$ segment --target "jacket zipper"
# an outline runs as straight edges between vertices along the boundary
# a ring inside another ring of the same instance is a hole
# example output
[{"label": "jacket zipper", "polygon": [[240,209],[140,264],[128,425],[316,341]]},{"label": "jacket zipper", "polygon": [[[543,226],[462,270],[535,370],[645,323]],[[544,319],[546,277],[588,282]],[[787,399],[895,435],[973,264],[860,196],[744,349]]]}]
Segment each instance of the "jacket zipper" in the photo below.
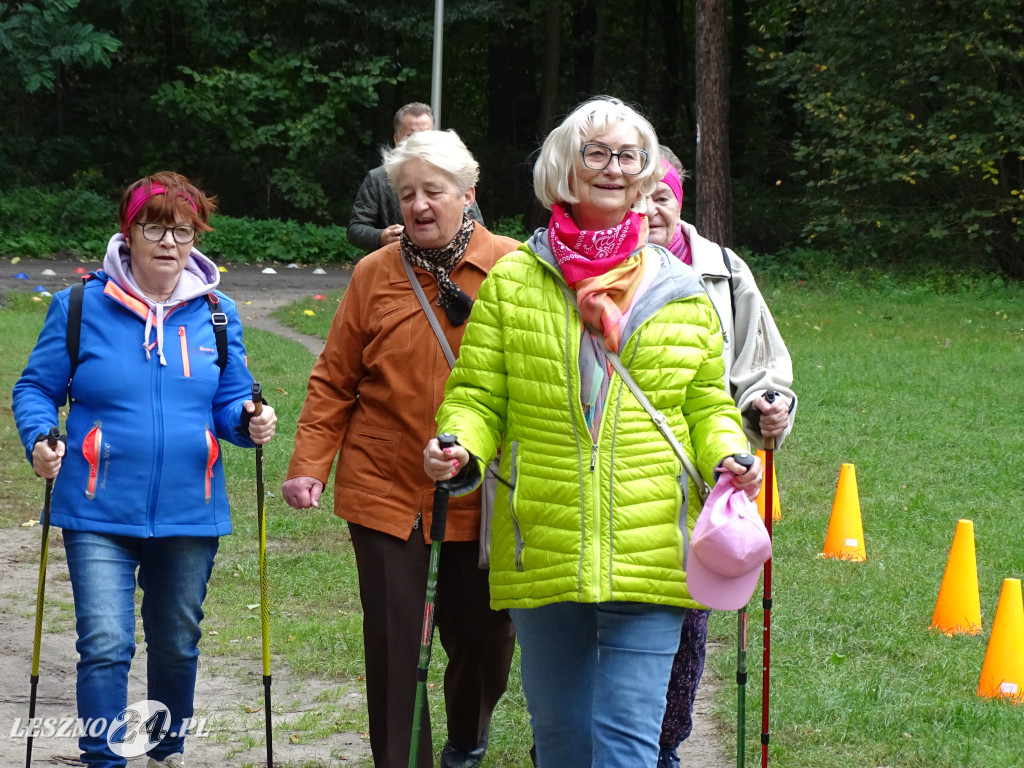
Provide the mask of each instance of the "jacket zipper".
[{"label": "jacket zipper", "polygon": [[208,452],[205,476],[205,500],[208,504],[211,499],[211,491],[212,479],[214,476],[214,467],[219,455],[219,447],[216,439],[207,425],[205,432]]},{"label": "jacket zipper", "polygon": [[179,326],[178,333],[180,344],[183,368],[183,377],[190,378],[190,362],[188,352],[188,347],[186,330],[185,326]]},{"label": "jacket zipper", "polygon": [[[592,494],[595,500],[592,517],[596,520],[597,512],[598,494],[596,466],[598,443],[591,434],[582,415],[581,399],[573,395],[572,386],[574,368],[578,374],[580,349],[579,340],[583,330],[582,321],[577,322],[578,315],[567,298],[563,298],[566,317],[565,344],[568,353],[566,357],[567,396],[574,436],[578,450],[582,448],[581,432],[585,432],[591,443],[591,455],[590,474]],[[588,555],[588,522],[586,518],[583,497],[583,486],[581,481],[580,516],[580,553],[577,568],[577,594],[583,599],[582,586],[583,561]],[[592,595],[596,601],[598,593],[596,581],[592,589]],[[599,564],[599,557],[595,554],[593,564]],[[594,549],[599,545],[595,535]],[[580,422],[584,425],[581,431]]]}]

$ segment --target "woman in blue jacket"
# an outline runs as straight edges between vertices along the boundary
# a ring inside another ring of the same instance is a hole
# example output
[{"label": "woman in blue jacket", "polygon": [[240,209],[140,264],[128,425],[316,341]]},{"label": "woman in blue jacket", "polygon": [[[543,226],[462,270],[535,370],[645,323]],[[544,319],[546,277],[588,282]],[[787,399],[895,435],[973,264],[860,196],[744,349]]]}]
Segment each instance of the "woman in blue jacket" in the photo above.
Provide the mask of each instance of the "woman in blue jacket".
[{"label": "woman in blue jacket", "polygon": [[[119,768],[145,748],[149,768],[183,766],[184,737],[192,715],[203,602],[220,537],[232,530],[218,439],[246,447],[267,443],[275,433],[276,415],[268,405],[256,416],[240,321],[234,303],[216,290],[220,276],[216,265],[192,246],[198,232],[212,230],[207,221],[216,203],[179,174],[164,172],[135,181],[123,194],[119,209],[120,231],[110,239],[103,265],[84,285],[80,317],[73,311],[70,320],[80,331],[77,366],[68,357],[70,288],[53,297],[40,337],[13,392],[13,412],[29,460],[38,475],[54,479],[50,521],[62,529],[76,610],[78,664],[77,683],[78,718],[96,725],[79,738],[83,761],[91,768]],[[128,674],[135,647],[135,570],[143,596],[141,612],[148,655],[148,698],[166,708],[159,739],[125,716]],[[71,405],[66,422],[67,439],[51,449],[46,439],[66,398]]]}]

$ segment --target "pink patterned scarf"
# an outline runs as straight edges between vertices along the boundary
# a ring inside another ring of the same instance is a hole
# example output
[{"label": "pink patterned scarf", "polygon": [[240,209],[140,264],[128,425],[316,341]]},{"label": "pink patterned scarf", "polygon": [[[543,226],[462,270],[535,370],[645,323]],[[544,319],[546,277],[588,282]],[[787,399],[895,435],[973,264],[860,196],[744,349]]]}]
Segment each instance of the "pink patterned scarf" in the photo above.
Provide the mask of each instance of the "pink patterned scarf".
[{"label": "pink patterned scarf", "polygon": [[548,231],[550,245],[568,285],[575,290],[584,321],[602,334],[607,349],[617,352],[621,341],[621,319],[632,303],[637,288],[644,273],[642,248],[647,243],[648,225],[646,214],[630,211],[621,223],[615,227],[598,231],[581,230],[562,206],[556,203],[553,207]]}]

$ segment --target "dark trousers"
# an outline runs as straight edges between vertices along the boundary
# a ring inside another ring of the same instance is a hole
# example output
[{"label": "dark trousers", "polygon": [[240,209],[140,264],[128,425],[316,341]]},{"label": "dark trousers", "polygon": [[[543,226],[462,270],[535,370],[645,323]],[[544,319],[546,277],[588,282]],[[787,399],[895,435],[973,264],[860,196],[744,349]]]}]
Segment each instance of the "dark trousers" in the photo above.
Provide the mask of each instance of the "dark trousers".
[{"label": "dark trousers", "polygon": [[704,669],[709,610],[686,609],[681,631],[679,649],[674,657],[660,739],[660,748],[675,751],[692,731],[692,711],[699,683]]},{"label": "dark trousers", "polygon": [[[359,525],[348,523],[357,562],[362,609],[370,740],[375,768],[408,768],[408,763],[430,547],[424,543],[419,529],[406,541]],[[507,611],[490,610],[487,572],[477,568],[477,542],[443,542],[439,561],[435,621],[440,641],[448,657],[444,685],[448,740],[460,748],[471,748],[477,745],[506,686],[515,644],[515,632]],[[424,706],[418,767],[431,768],[433,760],[429,714]]]}]

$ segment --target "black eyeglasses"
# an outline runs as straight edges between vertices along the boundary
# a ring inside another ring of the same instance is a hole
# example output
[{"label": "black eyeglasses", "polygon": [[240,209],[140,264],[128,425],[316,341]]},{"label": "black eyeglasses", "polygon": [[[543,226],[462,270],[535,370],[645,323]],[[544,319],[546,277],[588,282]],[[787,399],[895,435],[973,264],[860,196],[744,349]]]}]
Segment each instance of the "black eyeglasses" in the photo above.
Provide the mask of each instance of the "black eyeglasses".
[{"label": "black eyeglasses", "polygon": [[137,222],[142,229],[144,238],[152,242],[160,242],[165,236],[167,231],[171,231],[173,239],[177,244],[186,244],[190,243],[194,240],[196,232],[196,227],[185,225],[165,226],[160,224]]},{"label": "black eyeglasses", "polygon": [[617,158],[620,170],[626,175],[636,175],[643,171],[649,161],[647,152],[637,149],[625,149],[619,152],[614,152],[607,146],[597,143],[586,143],[581,150],[584,166],[592,170],[603,170],[609,166],[613,158]]}]

